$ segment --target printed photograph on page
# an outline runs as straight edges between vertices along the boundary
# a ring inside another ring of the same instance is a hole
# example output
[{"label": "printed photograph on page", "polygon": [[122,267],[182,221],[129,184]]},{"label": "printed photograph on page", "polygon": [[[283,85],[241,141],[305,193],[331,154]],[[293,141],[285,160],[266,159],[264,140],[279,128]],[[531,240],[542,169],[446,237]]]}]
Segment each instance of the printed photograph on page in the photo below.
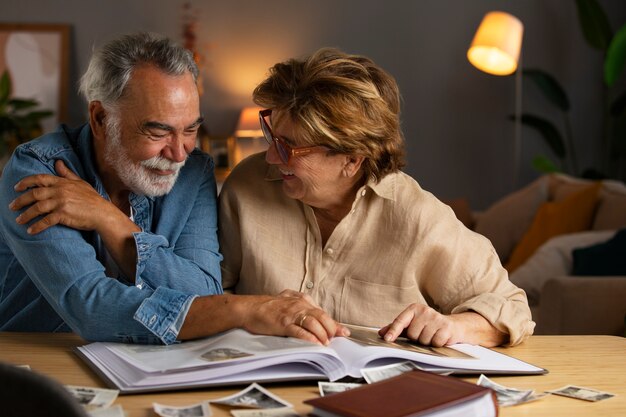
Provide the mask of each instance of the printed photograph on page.
[{"label": "printed photograph on page", "polygon": [[405,337],[400,337],[394,342],[388,342],[381,338],[377,329],[353,325],[342,324],[349,329],[351,334],[348,338],[353,341],[362,345],[389,347],[411,351],[424,354],[442,357],[469,359],[476,359],[472,356],[449,347],[435,347],[423,345],[416,342],[412,341]]}]

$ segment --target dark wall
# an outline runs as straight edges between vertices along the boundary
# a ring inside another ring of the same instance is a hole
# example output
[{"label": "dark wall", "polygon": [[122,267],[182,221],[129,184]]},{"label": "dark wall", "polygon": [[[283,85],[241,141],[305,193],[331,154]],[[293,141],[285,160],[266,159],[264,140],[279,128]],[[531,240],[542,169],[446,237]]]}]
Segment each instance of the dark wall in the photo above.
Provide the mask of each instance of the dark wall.
[{"label": "dark wall", "polygon": [[[408,163],[406,170],[426,188],[441,198],[468,197],[473,208],[483,208],[502,196],[538,176],[529,163],[536,154],[552,154],[535,132],[523,129],[521,167],[515,184],[513,136],[515,127],[506,117],[514,111],[515,91],[514,77],[496,77],[481,72],[470,65],[464,54],[484,13],[500,9],[516,15],[524,24],[523,67],[541,67],[555,75],[571,96],[575,139],[581,167],[593,165],[600,156],[602,55],[587,45],[580,30],[574,0],[424,0],[402,1],[356,0],[268,0],[263,2],[250,0],[208,1],[194,0],[192,4],[198,18],[198,44],[205,53],[203,111],[207,120],[207,127],[213,134],[228,134],[233,131],[239,109],[251,104],[250,92],[273,64],[291,57],[306,55],[323,46],[336,46],[348,52],[369,56],[396,77],[403,95],[403,127],[407,141]],[[159,32],[180,40],[183,1],[161,0],[119,0],[97,1],[73,0],[2,0],[0,19],[5,22],[68,23],[72,25],[71,78],[73,89],[79,76],[85,69],[92,47],[118,34],[140,30]],[[558,115],[531,84],[523,85],[523,109],[557,119]],[[614,30],[626,22],[626,2],[622,0],[600,0],[610,19]],[[70,94],[70,122],[75,125],[84,121],[86,104],[73,90]],[[623,76],[620,85],[626,86]]]}]

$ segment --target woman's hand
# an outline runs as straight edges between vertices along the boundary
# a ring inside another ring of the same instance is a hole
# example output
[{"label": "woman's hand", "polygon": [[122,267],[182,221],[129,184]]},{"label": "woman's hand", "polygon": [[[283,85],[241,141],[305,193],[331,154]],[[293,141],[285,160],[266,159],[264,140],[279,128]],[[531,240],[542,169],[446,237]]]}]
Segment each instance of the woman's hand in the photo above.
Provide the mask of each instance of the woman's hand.
[{"label": "woman's hand", "polygon": [[245,317],[243,328],[252,333],[270,334],[294,337],[320,344],[328,345],[333,336],[349,336],[349,331],[334,320],[325,312],[306,294],[290,290],[285,290],[275,297],[267,296],[254,296],[252,301],[248,307],[248,313]]},{"label": "woman's hand", "polygon": [[444,315],[428,306],[419,304],[411,304],[394,319],[392,323],[379,330],[379,335],[387,341],[393,342],[401,335],[425,345],[430,345],[438,347],[460,343],[478,344],[489,347],[500,345],[506,340],[506,335],[495,328],[480,314],[473,312],[466,312],[458,314]]},{"label": "woman's hand", "polygon": [[306,295],[295,292],[283,292],[280,296],[236,295],[228,294],[197,297],[192,303],[183,325],[178,335],[179,340],[185,340],[203,337],[236,328],[242,328],[252,333],[279,336],[287,336],[299,338],[317,344],[328,345],[333,336],[349,336],[349,331],[331,318],[328,314],[308,301]]}]

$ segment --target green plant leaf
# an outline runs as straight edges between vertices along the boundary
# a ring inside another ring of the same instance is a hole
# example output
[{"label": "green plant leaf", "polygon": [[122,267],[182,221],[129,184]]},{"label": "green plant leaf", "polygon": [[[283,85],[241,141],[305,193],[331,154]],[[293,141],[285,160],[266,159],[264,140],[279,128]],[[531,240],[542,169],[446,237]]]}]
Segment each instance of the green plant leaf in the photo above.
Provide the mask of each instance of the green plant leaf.
[{"label": "green plant leaf", "polygon": [[39,105],[38,101],[31,99],[11,99],[8,101],[8,105],[13,107],[14,110],[21,110],[33,107],[35,107]]},{"label": "green plant leaf", "polygon": [[534,82],[544,94],[548,100],[564,112],[569,111],[570,107],[569,99],[565,91],[553,76],[542,70],[538,69],[526,69],[521,73]]},{"label": "green plant leaf", "polygon": [[617,32],[613,38],[608,48],[604,63],[604,80],[606,85],[610,87],[615,83],[623,71],[626,64],[626,24],[624,24]]},{"label": "green plant leaf", "polygon": [[31,112],[25,115],[26,118],[35,122],[37,122],[42,119],[45,118],[52,116],[54,114],[52,111],[46,110],[41,110],[37,111]]},{"label": "green plant leaf", "polygon": [[613,117],[617,117],[619,116],[626,111],[626,91],[619,96],[614,100],[610,107],[610,113]]},{"label": "green plant leaf", "polygon": [[[538,116],[527,114],[522,114],[521,121],[525,125],[535,129],[540,133],[547,144],[557,157],[563,159],[566,154],[566,150],[562,136],[556,127],[549,121]],[[509,117],[514,120],[513,116]]]},{"label": "green plant leaf", "polygon": [[11,85],[8,71],[6,69],[0,78],[0,105],[3,105],[7,103],[11,94]]},{"label": "green plant leaf", "polygon": [[532,167],[537,171],[543,173],[547,173],[560,172],[559,168],[553,163],[550,159],[543,155],[537,155],[532,161]]},{"label": "green plant leaf", "polygon": [[600,5],[596,0],[576,0],[578,15],[583,34],[588,43],[593,47],[600,50],[605,51],[610,43],[612,37],[612,33],[608,19],[604,11]]}]

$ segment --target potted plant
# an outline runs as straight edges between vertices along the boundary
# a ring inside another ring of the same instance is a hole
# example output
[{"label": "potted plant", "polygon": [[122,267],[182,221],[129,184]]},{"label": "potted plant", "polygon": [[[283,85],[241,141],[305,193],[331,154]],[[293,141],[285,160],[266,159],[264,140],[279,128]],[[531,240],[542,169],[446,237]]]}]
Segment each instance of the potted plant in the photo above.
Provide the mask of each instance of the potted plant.
[{"label": "potted plant", "polygon": [[581,29],[588,44],[603,53],[603,90],[605,103],[602,109],[603,115],[603,127],[597,138],[602,141],[601,148],[602,161],[598,167],[588,167],[580,172],[577,161],[569,112],[570,108],[570,101],[565,90],[553,76],[540,69],[524,69],[523,75],[537,85],[549,102],[561,111],[563,118],[561,129],[550,120],[534,114],[524,113],[521,120],[523,124],[538,131],[559,160],[557,164],[545,156],[538,156],[533,161],[533,167],[542,172],[563,171],[589,178],[603,178],[610,177],[626,180],[626,91],[615,91],[615,83],[624,71],[626,64],[626,23],[613,34],[607,17],[597,0],[576,0],[577,10]]},{"label": "potted plant", "polygon": [[12,97],[12,90],[10,77],[8,71],[5,70],[0,78],[0,159],[10,155],[15,147],[20,144],[28,141],[42,134],[41,121],[46,118],[51,116],[54,112],[44,109],[38,109],[40,103],[36,100]]}]

